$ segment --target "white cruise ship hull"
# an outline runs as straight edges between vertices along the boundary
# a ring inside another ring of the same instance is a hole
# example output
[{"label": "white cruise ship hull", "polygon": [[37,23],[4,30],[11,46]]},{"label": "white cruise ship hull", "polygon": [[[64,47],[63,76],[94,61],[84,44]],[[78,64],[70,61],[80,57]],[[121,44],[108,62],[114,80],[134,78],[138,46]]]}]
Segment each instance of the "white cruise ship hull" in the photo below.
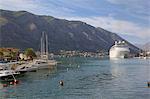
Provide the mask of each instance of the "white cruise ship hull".
[{"label": "white cruise ship hull", "polygon": [[128,58],[130,51],[128,47],[123,46],[119,47],[118,46],[114,46],[110,49],[109,53],[109,57],[112,58]]},{"label": "white cruise ship hull", "polygon": [[109,54],[110,58],[127,58],[129,54],[129,52],[127,51],[110,51],[110,56]]}]

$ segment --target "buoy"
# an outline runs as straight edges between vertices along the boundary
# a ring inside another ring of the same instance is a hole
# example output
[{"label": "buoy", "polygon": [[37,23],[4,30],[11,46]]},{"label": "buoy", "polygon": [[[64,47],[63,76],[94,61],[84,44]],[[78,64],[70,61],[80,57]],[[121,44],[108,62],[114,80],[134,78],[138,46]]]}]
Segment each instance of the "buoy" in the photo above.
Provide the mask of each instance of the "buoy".
[{"label": "buoy", "polygon": [[3,87],[7,87],[8,85],[7,84],[3,84]]},{"label": "buoy", "polygon": [[19,80],[15,80],[8,83],[11,85],[15,85],[19,83]]},{"label": "buoy", "polygon": [[11,85],[13,85],[13,82],[8,83]]},{"label": "buoy", "polygon": [[64,85],[64,82],[62,80],[58,83],[62,86]]},{"label": "buoy", "polygon": [[19,83],[19,80],[14,80],[14,83],[17,84]]},{"label": "buoy", "polygon": [[150,82],[147,82],[147,86],[150,87]]},{"label": "buoy", "polygon": [[78,68],[80,68],[80,65],[78,65]]}]

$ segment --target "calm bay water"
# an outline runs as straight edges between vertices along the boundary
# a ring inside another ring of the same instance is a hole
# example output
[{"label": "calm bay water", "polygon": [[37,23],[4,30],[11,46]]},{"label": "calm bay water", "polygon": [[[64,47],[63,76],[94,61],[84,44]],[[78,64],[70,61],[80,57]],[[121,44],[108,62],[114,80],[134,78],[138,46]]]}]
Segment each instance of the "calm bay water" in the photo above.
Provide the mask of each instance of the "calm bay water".
[{"label": "calm bay water", "polygon": [[[51,69],[45,70],[40,70],[36,72],[31,72],[26,74],[22,77],[17,78],[20,80],[20,84],[13,86],[4,87],[4,89],[1,85],[0,92],[0,99],[55,99],[150,99],[150,88],[147,88],[147,83],[148,79],[150,82],[150,60],[146,59],[129,59],[111,60],[107,59],[89,58],[85,58],[74,57],[70,58],[62,58],[56,59],[62,63],[60,64],[59,64],[55,67]],[[60,86],[59,83],[60,79],[64,81],[64,86]]]}]

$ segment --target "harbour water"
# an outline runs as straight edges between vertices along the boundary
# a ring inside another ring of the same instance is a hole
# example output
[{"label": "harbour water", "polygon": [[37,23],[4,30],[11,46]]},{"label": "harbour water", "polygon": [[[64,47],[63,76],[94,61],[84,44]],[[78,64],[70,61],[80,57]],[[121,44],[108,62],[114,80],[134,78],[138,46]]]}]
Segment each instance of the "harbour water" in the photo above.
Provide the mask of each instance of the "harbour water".
[{"label": "harbour water", "polygon": [[[55,99],[150,99],[150,88],[147,87],[147,81],[150,81],[150,60],[146,59],[119,59],[111,60],[107,59],[91,58],[75,57],[71,57],[73,58],[60,58],[56,59],[62,64],[58,64],[57,67],[52,68],[47,70],[40,70],[36,72],[33,72],[27,73],[23,76],[18,78],[21,82],[19,84],[6,87],[2,87],[2,85],[0,85],[0,99]],[[60,79],[64,81],[64,86],[60,86],[59,83]]]}]

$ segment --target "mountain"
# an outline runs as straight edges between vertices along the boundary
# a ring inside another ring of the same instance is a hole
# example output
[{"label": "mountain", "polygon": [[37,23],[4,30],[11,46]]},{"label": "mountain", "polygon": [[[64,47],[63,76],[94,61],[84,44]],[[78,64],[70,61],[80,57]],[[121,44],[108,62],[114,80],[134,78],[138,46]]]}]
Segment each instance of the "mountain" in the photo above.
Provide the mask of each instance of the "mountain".
[{"label": "mountain", "polygon": [[135,46],[141,49],[143,49],[142,46],[143,48],[143,44],[135,43],[134,44]]},{"label": "mountain", "polygon": [[138,43],[134,44],[134,45],[141,49],[145,51],[150,51],[150,42],[148,42],[144,44],[136,44]]},{"label": "mountain", "polygon": [[[19,48],[23,50],[30,47],[34,48],[35,50],[39,50],[40,48],[40,40],[41,34],[44,30],[48,35],[49,49],[50,51],[69,50],[94,51],[101,50],[108,51],[112,45],[113,45],[115,40],[125,40],[116,34],[103,29],[99,27],[97,28],[85,23],[86,22],[76,21],[70,21],[63,19],[58,19],[51,16],[37,15],[30,13],[26,11],[16,11],[0,10],[0,43],[1,47],[14,47]],[[136,47],[130,43],[126,41],[128,44],[132,52],[138,52],[139,48]]]},{"label": "mountain", "polygon": [[146,51],[150,51],[150,42],[145,43],[142,47],[142,49]]}]

